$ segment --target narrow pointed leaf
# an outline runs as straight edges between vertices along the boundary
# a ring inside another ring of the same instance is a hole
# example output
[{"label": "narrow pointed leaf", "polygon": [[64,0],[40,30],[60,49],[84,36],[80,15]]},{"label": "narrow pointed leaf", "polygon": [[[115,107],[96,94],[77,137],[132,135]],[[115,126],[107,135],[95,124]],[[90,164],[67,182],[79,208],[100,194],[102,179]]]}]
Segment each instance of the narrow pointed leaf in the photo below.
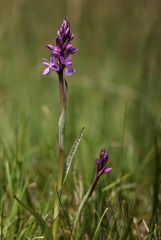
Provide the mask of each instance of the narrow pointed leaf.
[{"label": "narrow pointed leaf", "polygon": [[103,219],[105,215],[108,210],[108,208],[106,208],[103,213],[98,224],[94,234],[93,239],[94,240],[98,239],[99,230]]},{"label": "narrow pointed leaf", "polygon": [[126,174],[123,176],[119,178],[115,181],[108,185],[102,189],[103,193],[105,191],[109,191],[107,190],[112,189],[121,182],[127,179],[130,175],[128,172],[127,174]]},{"label": "narrow pointed leaf", "polygon": [[65,173],[63,183],[64,184],[68,175],[71,165],[73,158],[79,145],[83,135],[83,133],[85,129],[84,127],[83,127],[80,132],[80,133],[76,139],[67,157],[65,165]]}]

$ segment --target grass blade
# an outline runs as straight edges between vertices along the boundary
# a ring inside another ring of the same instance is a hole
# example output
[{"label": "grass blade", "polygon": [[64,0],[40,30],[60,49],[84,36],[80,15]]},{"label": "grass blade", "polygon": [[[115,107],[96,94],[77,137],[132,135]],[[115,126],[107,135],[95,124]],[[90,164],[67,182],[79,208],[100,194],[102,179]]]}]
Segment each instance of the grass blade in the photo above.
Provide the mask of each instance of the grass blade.
[{"label": "grass blade", "polygon": [[30,214],[34,216],[37,222],[41,228],[41,229],[45,236],[45,238],[49,240],[53,240],[52,231],[48,226],[46,222],[43,218],[38,212],[24,204],[25,203],[20,202],[22,201],[18,199],[17,196],[14,195],[14,197],[20,205],[24,207],[29,213],[30,211]]},{"label": "grass blade", "polygon": [[94,240],[98,239],[99,230],[103,219],[105,215],[108,210],[108,208],[106,208],[103,213],[100,219],[94,234],[93,239]]},{"label": "grass blade", "polygon": [[4,220],[4,208],[5,200],[5,196],[2,201],[2,205],[1,216],[1,233],[0,231],[1,240],[3,240],[4,239],[3,234]]},{"label": "grass blade", "polygon": [[11,196],[13,192],[12,185],[12,178],[10,170],[9,163],[8,161],[5,161],[5,166],[6,176],[8,184],[8,191],[10,195]]},{"label": "grass blade", "polygon": [[115,187],[117,185],[121,182],[128,178],[130,174],[128,173],[123,176],[119,178],[115,181],[103,188],[102,192],[103,190],[103,192]]}]

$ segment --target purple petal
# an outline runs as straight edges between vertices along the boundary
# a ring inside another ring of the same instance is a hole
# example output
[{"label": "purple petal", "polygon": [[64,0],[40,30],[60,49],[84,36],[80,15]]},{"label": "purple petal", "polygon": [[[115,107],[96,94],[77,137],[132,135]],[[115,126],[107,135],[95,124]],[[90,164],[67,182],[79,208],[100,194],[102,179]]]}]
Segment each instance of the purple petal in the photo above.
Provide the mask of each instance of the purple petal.
[{"label": "purple petal", "polygon": [[71,75],[75,74],[75,69],[70,65],[66,67],[65,71],[65,75],[69,76],[73,76]]},{"label": "purple petal", "polygon": [[58,37],[62,38],[61,37],[60,30],[62,29],[58,30],[57,33]]},{"label": "purple petal", "polygon": [[53,51],[52,52],[55,58],[56,56],[56,58],[60,57],[60,49],[58,47],[54,47]]},{"label": "purple petal", "polygon": [[42,64],[46,66],[49,66],[49,60],[44,58],[41,60],[43,60]]},{"label": "purple petal", "polygon": [[112,168],[110,167],[106,167],[108,168],[105,168],[103,173],[106,173],[107,174],[111,172],[112,170]]},{"label": "purple petal", "polygon": [[50,44],[46,45],[46,46],[48,49],[53,51],[54,50],[54,46]]},{"label": "purple petal", "polygon": [[71,40],[75,39],[74,38],[74,34],[71,34],[70,39]]},{"label": "purple petal", "polygon": [[59,58],[60,57],[60,53],[56,52],[53,52],[54,57]]},{"label": "purple petal", "polygon": [[65,65],[65,58],[61,56],[60,57],[60,62]]},{"label": "purple petal", "polygon": [[56,43],[59,47],[60,46],[62,45],[62,41],[58,36],[56,39]]},{"label": "purple petal", "polygon": [[68,25],[68,23],[66,19],[64,19],[62,24],[64,24],[62,25],[66,28]]},{"label": "purple petal", "polygon": [[42,74],[44,75],[48,75],[50,72],[50,68],[48,66],[43,72]]},{"label": "purple petal", "polygon": [[52,55],[50,58],[50,64],[54,64],[55,62],[55,57]]},{"label": "purple petal", "polygon": [[97,157],[96,161],[96,165],[97,165],[101,162],[100,161]]},{"label": "purple petal", "polygon": [[69,49],[70,53],[70,54],[74,54],[79,50],[76,48],[72,47]]},{"label": "purple petal", "polygon": [[50,69],[56,72],[60,71],[59,70],[59,67],[55,65],[53,65]]},{"label": "purple petal", "polygon": [[48,66],[49,66],[49,62],[45,61],[43,61],[43,65]]},{"label": "purple petal", "polygon": [[70,28],[68,27],[65,32],[65,36],[66,35],[70,33]]},{"label": "purple petal", "polygon": [[72,64],[72,58],[71,57],[67,57],[65,60],[64,64],[66,65],[64,66],[71,66]]},{"label": "purple petal", "polygon": [[49,68],[56,66],[57,66],[55,59],[56,58],[52,55],[50,59]]},{"label": "purple petal", "polygon": [[66,47],[66,50],[70,49],[72,46],[72,44],[68,44]]}]

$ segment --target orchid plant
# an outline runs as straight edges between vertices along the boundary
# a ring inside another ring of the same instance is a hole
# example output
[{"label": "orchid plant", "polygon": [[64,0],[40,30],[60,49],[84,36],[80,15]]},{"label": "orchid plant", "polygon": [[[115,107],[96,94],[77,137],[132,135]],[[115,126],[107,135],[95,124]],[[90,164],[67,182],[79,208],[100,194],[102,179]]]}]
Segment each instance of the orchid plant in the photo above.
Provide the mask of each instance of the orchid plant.
[{"label": "orchid plant", "polygon": [[75,234],[78,222],[81,214],[84,208],[86,203],[92,194],[95,189],[100,178],[103,174],[107,174],[111,172],[112,170],[112,168],[107,166],[107,163],[109,159],[109,155],[107,151],[104,149],[102,149],[99,155],[99,156],[96,160],[96,164],[97,172],[92,184],[91,185],[88,191],[85,195],[81,203],[77,212],[77,213],[74,224],[73,229],[73,235]]},{"label": "orchid plant", "polygon": [[[57,73],[59,78],[60,100],[60,115],[58,124],[59,132],[59,150],[58,169],[57,182],[56,186],[56,190],[59,195],[62,185],[62,181],[64,165],[64,145],[65,123],[66,108],[67,94],[67,82],[64,77],[65,75],[68,76],[75,74],[75,69],[73,68],[72,57],[78,50],[77,48],[73,47],[71,42],[74,38],[74,34],[71,31],[70,25],[69,21],[65,18],[57,32],[56,42],[55,46],[51,44],[47,44],[46,46],[50,51],[51,55],[49,60],[43,58],[43,65],[45,65],[45,70],[41,73],[44,75],[49,75],[53,71]],[[74,222],[73,229],[70,236],[74,236],[76,232],[79,219],[82,211],[86,203],[92,194],[95,189],[100,178],[103,174],[107,174],[111,172],[112,168],[107,166],[107,161],[108,163],[109,156],[108,152],[104,149],[102,149],[99,156],[96,160],[96,166],[97,172],[93,182],[90,187],[88,191],[85,195],[80,205]],[[54,218],[55,220],[53,226],[53,234],[54,240],[58,239],[58,234],[59,212],[60,212],[59,207],[59,203],[58,198],[55,199],[54,214]]]},{"label": "orchid plant", "polygon": [[[50,60],[45,59],[44,58],[43,63],[46,67],[42,74],[44,75],[48,75],[51,71],[55,71],[58,75],[59,80],[60,98],[60,115],[58,124],[59,132],[59,151],[58,168],[58,172],[56,190],[59,193],[61,189],[63,172],[64,166],[64,145],[65,123],[66,110],[67,92],[67,82],[64,77],[64,74],[68,76],[74,75],[75,71],[72,65],[72,55],[76,53],[79,50],[72,46],[71,42],[74,38],[74,34],[72,32],[71,34],[70,24],[66,18],[65,18],[62,23],[58,31],[57,32],[56,43],[56,47],[51,44],[47,44],[47,48],[50,50],[51,54]],[[58,199],[55,200],[54,215],[55,221],[53,231],[54,239],[57,239],[58,223],[59,208],[59,204]]]}]

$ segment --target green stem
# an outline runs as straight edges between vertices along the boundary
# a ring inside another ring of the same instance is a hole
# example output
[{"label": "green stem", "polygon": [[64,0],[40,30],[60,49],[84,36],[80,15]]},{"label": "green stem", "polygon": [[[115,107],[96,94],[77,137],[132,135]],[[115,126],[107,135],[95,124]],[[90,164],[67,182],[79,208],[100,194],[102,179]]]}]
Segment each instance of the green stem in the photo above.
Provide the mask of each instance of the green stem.
[{"label": "green stem", "polygon": [[[60,72],[59,75],[59,79],[60,97],[60,106],[61,110],[59,119],[58,123],[59,133],[59,149],[58,168],[58,172],[57,179],[56,192],[58,192],[59,193],[61,189],[63,173],[64,161],[64,144],[65,126],[66,100],[66,94],[67,96],[66,89],[65,79],[63,77],[63,72]],[[59,216],[58,218],[59,212],[59,201],[57,196],[56,195],[54,210],[54,219],[56,219],[53,226],[53,232],[54,240],[57,240],[58,238],[58,226]]]},{"label": "green stem", "polygon": [[81,203],[77,212],[77,214],[74,222],[73,231],[73,236],[75,236],[77,228],[78,223],[82,212],[84,208],[86,203],[92,194],[96,186],[99,179],[99,178],[97,175],[93,182],[87,193],[85,195],[81,202]]}]

